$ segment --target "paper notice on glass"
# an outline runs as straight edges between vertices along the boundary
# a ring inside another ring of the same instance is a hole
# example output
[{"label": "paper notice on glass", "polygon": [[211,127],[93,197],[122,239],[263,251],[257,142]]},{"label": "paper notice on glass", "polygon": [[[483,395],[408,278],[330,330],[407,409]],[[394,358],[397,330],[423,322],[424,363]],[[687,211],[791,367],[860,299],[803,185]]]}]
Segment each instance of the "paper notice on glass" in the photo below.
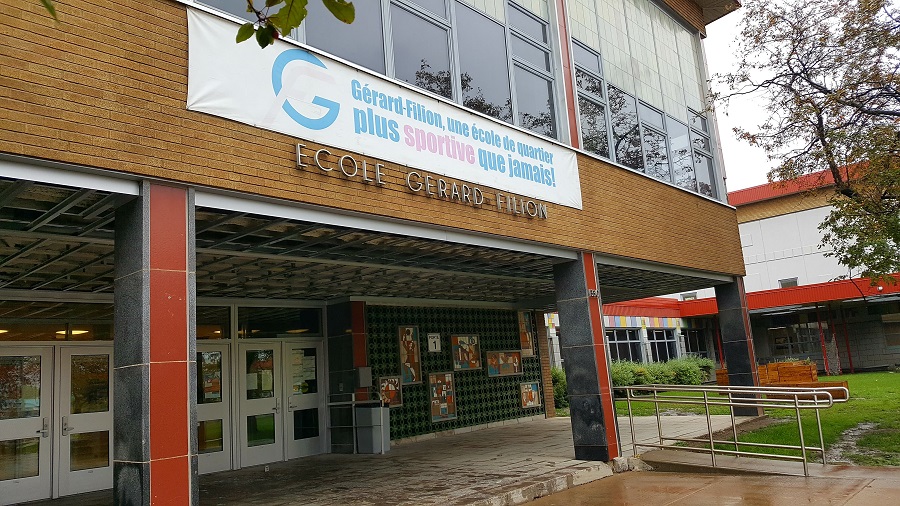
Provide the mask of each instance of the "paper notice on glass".
[{"label": "paper notice on glass", "polygon": [[246,389],[249,390],[255,390],[259,388],[259,379],[257,373],[247,373],[246,376],[246,384],[247,382]]},{"label": "paper notice on glass", "polygon": [[261,386],[260,384],[262,390],[273,390],[273,375],[271,370],[261,370],[260,373],[260,380]]}]

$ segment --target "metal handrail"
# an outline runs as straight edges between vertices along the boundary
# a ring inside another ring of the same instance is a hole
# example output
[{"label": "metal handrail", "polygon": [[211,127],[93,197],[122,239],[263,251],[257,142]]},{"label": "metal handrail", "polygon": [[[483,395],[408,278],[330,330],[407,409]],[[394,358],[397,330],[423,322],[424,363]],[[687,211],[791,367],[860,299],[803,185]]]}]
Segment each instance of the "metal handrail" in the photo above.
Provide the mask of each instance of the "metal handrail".
[{"label": "metal handrail", "polygon": [[[820,453],[823,465],[827,463],[820,414],[820,410],[829,408],[836,403],[846,402],[849,398],[849,390],[845,387],[830,387],[810,388],[788,387],[700,386],[666,385],[637,385],[615,389],[625,391],[632,442],[632,449],[636,455],[638,446],[684,450],[711,454],[712,467],[717,467],[716,455],[756,456],[768,458],[803,462],[804,476],[809,476],[807,451]],[[747,407],[769,409],[794,409],[796,417],[801,445],[739,442],[735,417],[735,407]],[[700,405],[704,406],[708,433],[707,438],[663,437],[660,409],[660,403]],[[638,443],[635,438],[634,417],[632,407],[632,402],[650,402],[654,404],[658,433],[658,443]],[[714,440],[710,406],[729,406],[733,440]],[[818,431],[819,447],[808,446],[805,441],[800,410],[814,409]],[[759,453],[739,449],[740,445],[758,448],[773,448],[800,451],[801,456]],[[708,448],[666,446],[665,441],[690,442],[708,444]],[[680,396],[664,395],[669,392],[692,392],[703,393],[702,397],[692,398]],[[734,450],[716,449],[715,444],[734,445]],[[718,394],[713,399],[710,394]],[[727,400],[720,397],[727,395]]]}]

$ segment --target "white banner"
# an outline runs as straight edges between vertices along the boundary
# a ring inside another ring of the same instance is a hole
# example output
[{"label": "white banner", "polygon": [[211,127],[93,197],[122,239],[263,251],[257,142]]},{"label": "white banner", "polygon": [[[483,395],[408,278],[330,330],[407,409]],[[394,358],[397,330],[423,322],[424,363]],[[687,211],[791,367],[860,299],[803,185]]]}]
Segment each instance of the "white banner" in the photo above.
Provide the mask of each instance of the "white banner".
[{"label": "white banner", "polygon": [[233,22],[188,8],[189,50],[187,108],[412,167],[517,194],[580,209],[582,204],[576,156],[574,151],[429,97],[397,84],[281,41],[263,50],[252,41],[234,43],[238,26]]}]

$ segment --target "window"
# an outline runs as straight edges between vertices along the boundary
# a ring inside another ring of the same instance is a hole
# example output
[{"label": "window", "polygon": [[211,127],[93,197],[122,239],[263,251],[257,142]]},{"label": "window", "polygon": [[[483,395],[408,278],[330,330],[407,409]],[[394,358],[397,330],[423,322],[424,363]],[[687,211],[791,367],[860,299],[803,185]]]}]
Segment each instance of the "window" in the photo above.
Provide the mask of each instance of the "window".
[{"label": "window", "polygon": [[391,17],[394,69],[394,76],[398,79],[447,98],[453,98],[453,86],[450,66],[449,29],[436,21],[414,14],[405,8],[391,4]]},{"label": "window", "polygon": [[457,4],[456,9],[458,48],[461,74],[462,104],[471,109],[507,122],[512,123],[513,120],[504,27],[486,16],[462,4]]},{"label": "window", "polygon": [[671,151],[672,172],[675,184],[689,191],[698,192],[697,185],[689,135],[689,129],[686,125],[669,117],[667,122]]},{"label": "window", "polygon": [[553,81],[551,72],[550,49],[548,41],[548,27],[546,22],[521,9],[513,3],[508,3],[513,69],[518,113],[517,120],[518,125],[539,134],[555,138],[557,136]]},{"label": "window", "polygon": [[693,356],[709,357],[706,338],[706,333],[704,329],[688,329],[685,333],[685,352]]},{"label": "window", "polygon": [[303,24],[306,31],[306,42],[310,45],[321,49],[352,62],[380,73],[385,73],[385,59],[383,39],[382,10],[379,2],[369,0],[361,2],[355,2],[356,18],[364,22],[353,23],[349,25],[338,20],[330,13],[321,1],[312,1],[307,4],[308,16],[313,22]]},{"label": "window", "polygon": [[[767,333],[774,356],[782,356],[795,357],[813,354],[816,350],[819,343],[818,323],[814,322],[812,323],[802,323],[776,327],[771,327],[767,329]],[[827,331],[827,326],[826,322],[822,322],[823,332]]]},{"label": "window", "polygon": [[582,142],[582,148],[606,158],[610,158],[609,143],[604,89],[599,55],[577,42],[573,42],[573,50],[575,65],[575,78],[578,95],[579,112]]},{"label": "window", "polygon": [[673,329],[647,329],[647,335],[653,362],[665,362],[671,359],[677,358],[676,341]]},{"label": "window", "polygon": [[606,337],[611,360],[621,360],[637,362],[643,362],[641,350],[640,333],[639,329],[615,329],[606,331]]},{"label": "window", "polygon": [[[256,22],[257,19],[255,14],[247,12],[247,5],[246,0],[202,0],[199,2],[248,21]],[[273,7],[271,12],[276,12],[279,7]]]},{"label": "window", "polygon": [[634,98],[614,87],[608,86],[609,96],[610,119],[613,141],[612,151],[617,162],[633,169],[643,171],[643,163],[641,149],[640,133],[638,121],[636,102]]},{"label": "window", "polygon": [[695,175],[697,184],[697,191],[702,194],[713,198],[717,198],[717,193],[715,181],[715,174],[712,154],[708,121],[702,114],[690,111],[691,125],[690,136],[693,149]]},{"label": "window", "polygon": [[691,292],[689,293],[683,293],[681,296],[682,301],[686,301],[695,300],[697,299],[697,293],[695,292]]},{"label": "window", "polygon": [[798,277],[793,277],[795,278],[781,279],[778,281],[780,289],[781,288],[795,287],[798,286]]}]

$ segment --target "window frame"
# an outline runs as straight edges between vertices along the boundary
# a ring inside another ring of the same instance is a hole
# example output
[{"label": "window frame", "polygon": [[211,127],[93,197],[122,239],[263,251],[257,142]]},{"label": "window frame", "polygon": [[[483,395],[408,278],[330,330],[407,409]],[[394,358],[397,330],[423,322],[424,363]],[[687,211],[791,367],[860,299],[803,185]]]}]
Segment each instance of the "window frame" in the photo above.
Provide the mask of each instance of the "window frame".
[{"label": "window frame", "polygon": [[[625,344],[629,352],[629,356],[628,361],[640,363],[646,363],[645,351],[641,337],[640,329],[636,328],[606,328],[604,335],[606,340],[608,352],[611,360],[627,360],[620,357],[618,345]],[[637,346],[638,356],[634,358],[632,346]],[[618,339],[621,334],[626,339]],[[613,348],[615,351],[616,357],[613,357]]]},{"label": "window frame", "polygon": [[[575,51],[571,51],[572,57],[572,78],[576,111],[578,115],[577,130],[580,146],[584,150],[584,138],[581,123],[581,109],[579,98],[583,98],[588,101],[603,107],[606,125],[607,148],[610,156],[604,156],[598,153],[593,154],[610,160],[614,160],[613,137],[611,125],[610,109],[608,101],[608,94],[607,83],[603,76],[604,68],[602,57],[600,53],[590,48],[573,37],[571,41],[574,48],[575,44],[598,59],[599,75],[591,69],[587,69],[578,62]],[[602,97],[582,88],[577,85],[577,71],[581,71],[600,81],[600,85],[603,93]]]}]

